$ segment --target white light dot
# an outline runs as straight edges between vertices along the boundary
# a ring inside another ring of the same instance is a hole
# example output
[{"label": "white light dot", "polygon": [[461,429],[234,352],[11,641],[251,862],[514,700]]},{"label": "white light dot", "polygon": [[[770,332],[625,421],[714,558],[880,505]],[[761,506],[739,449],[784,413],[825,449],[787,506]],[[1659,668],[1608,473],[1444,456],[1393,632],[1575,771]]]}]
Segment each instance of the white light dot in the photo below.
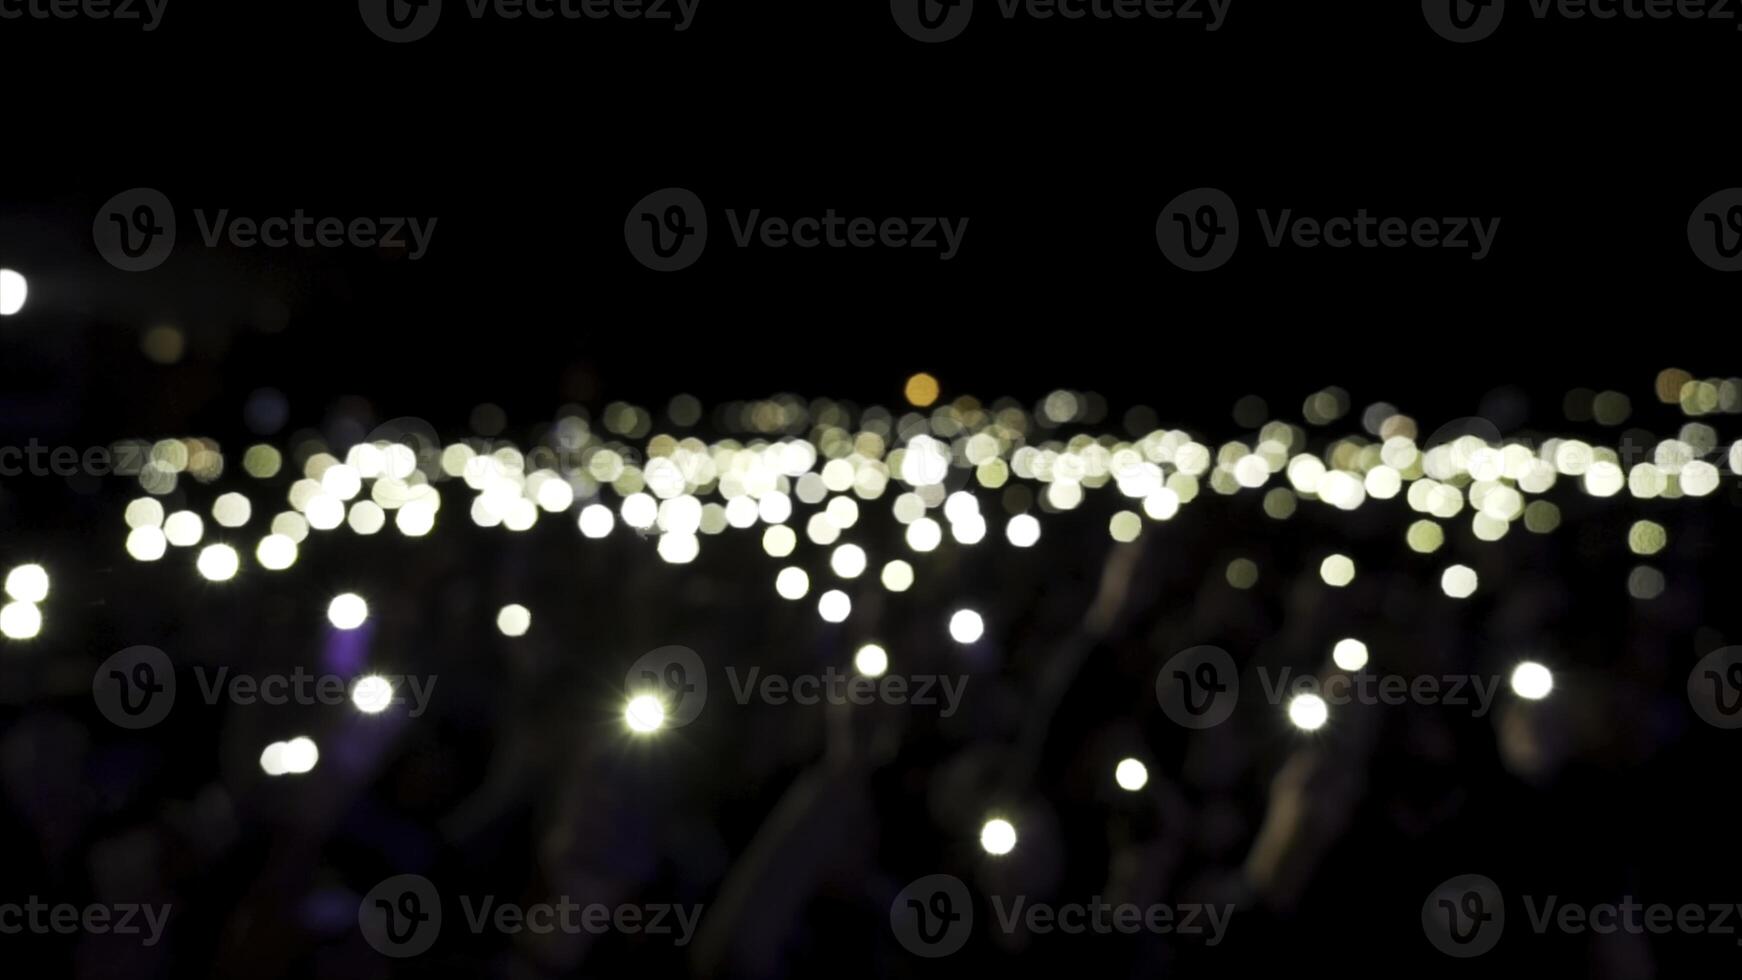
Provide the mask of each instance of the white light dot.
[{"label": "white light dot", "polygon": [[962,644],[971,644],[980,639],[984,632],[984,623],[981,615],[972,610],[963,609],[955,612],[950,619],[949,630],[953,639]]},{"label": "white light dot", "polygon": [[808,593],[809,585],[809,578],[807,573],[801,568],[790,566],[781,570],[777,575],[775,584],[777,592],[781,597],[790,600],[796,600],[802,598]]},{"label": "white light dot", "polygon": [[880,646],[876,644],[866,644],[856,652],[854,660],[855,669],[862,675],[869,677],[878,677],[885,673],[888,667],[888,659],[887,652]]},{"label": "white light dot", "polygon": [[615,518],[611,510],[604,505],[595,503],[582,508],[578,520],[578,526],[584,536],[590,539],[598,539],[606,537],[614,526]]},{"label": "white light dot", "polygon": [[496,624],[500,632],[509,637],[518,637],[523,635],[529,630],[531,619],[530,611],[525,606],[518,604],[510,604],[501,608],[498,614]]},{"label": "white light dot", "polygon": [[347,517],[347,525],[358,535],[371,535],[377,533],[385,526],[386,518],[385,510],[372,501],[365,500],[355,502],[350,506]]},{"label": "white light dot", "polygon": [[11,598],[22,602],[37,603],[45,599],[49,590],[49,576],[41,565],[32,563],[19,566],[11,570],[7,576],[4,586],[5,593]]},{"label": "white light dot", "polygon": [[369,615],[366,601],[356,593],[342,593],[331,600],[327,614],[332,625],[341,630],[351,630],[360,627]]},{"label": "white light dot", "polygon": [[980,839],[983,849],[989,854],[996,856],[1005,855],[1013,850],[1017,841],[1016,830],[1009,821],[999,818],[987,820],[982,828]]},{"label": "white light dot", "polygon": [[1465,565],[1452,565],[1443,572],[1441,581],[1442,589],[1448,597],[1463,599],[1475,593],[1478,585],[1478,576],[1474,570]]},{"label": "white light dot", "polygon": [[671,531],[661,536],[656,547],[659,556],[668,563],[683,564],[691,562],[699,553],[699,539],[695,533]]},{"label": "white light dot", "polygon": [[1020,514],[1011,518],[1006,527],[1006,535],[1009,542],[1016,547],[1027,548],[1032,546],[1039,540],[1041,529],[1038,519],[1028,514]]},{"label": "white light dot", "polygon": [[161,502],[152,498],[147,497],[133,499],[127,506],[124,516],[128,528],[136,528],[148,526],[159,528],[164,524],[165,513]]},{"label": "white light dot", "polygon": [[9,316],[17,314],[23,307],[28,294],[28,283],[23,275],[11,269],[0,269],[0,316]]},{"label": "white light dot", "polygon": [[357,709],[367,714],[377,714],[387,709],[391,704],[394,693],[393,685],[386,679],[377,675],[371,675],[359,679],[353,687],[352,700]]},{"label": "white light dot", "polygon": [[620,507],[620,514],[625,524],[633,528],[645,530],[653,527],[658,517],[658,504],[651,495],[637,492],[625,498]]},{"label": "white light dot", "polygon": [[912,566],[904,560],[897,559],[889,562],[884,566],[881,575],[881,581],[884,587],[892,592],[903,592],[910,588],[914,581],[914,572]]},{"label": "white light dot", "polygon": [[857,545],[848,543],[836,548],[831,557],[831,567],[836,574],[844,578],[856,578],[866,569],[867,558],[863,549]]},{"label": "white light dot", "polygon": [[1298,695],[1290,701],[1287,711],[1290,721],[1298,728],[1304,731],[1316,731],[1328,721],[1328,704],[1319,696],[1311,693]]},{"label": "white light dot", "polygon": [[168,543],[178,547],[188,547],[198,543],[203,535],[203,522],[199,515],[191,511],[183,510],[170,514],[164,522],[163,529]]},{"label": "white light dot", "polygon": [[0,633],[9,639],[20,640],[33,638],[39,634],[42,621],[40,611],[34,604],[26,602],[10,602],[0,608]]},{"label": "white light dot", "polygon": [[1542,700],[1552,692],[1554,682],[1552,672],[1543,664],[1532,661],[1525,661],[1518,664],[1511,674],[1510,683],[1515,694],[1528,700]]},{"label": "white light dot", "polygon": [[1149,776],[1146,766],[1140,761],[1134,758],[1125,758],[1118,763],[1115,770],[1115,778],[1117,783],[1122,789],[1135,792],[1142,789],[1147,784]]},{"label": "white light dot", "polygon": [[240,562],[239,557],[233,548],[225,544],[213,544],[201,550],[196,563],[199,573],[208,580],[216,582],[226,581],[234,577],[238,570]]},{"label": "white light dot", "polygon": [[1351,638],[1338,640],[1333,649],[1333,661],[1339,669],[1352,672],[1362,669],[1369,662],[1369,651],[1362,641]]},{"label": "white light dot", "polygon": [[909,547],[918,552],[929,552],[938,547],[942,538],[942,529],[937,522],[928,517],[921,517],[908,525],[905,534]]},{"label": "white light dot", "polygon": [[639,734],[651,733],[663,726],[666,714],[664,705],[656,696],[649,694],[641,694],[630,698],[626,705],[624,715],[625,721],[630,730]]},{"label": "white light dot", "polygon": [[1342,554],[1334,554],[1325,558],[1321,563],[1320,574],[1323,581],[1333,587],[1346,587],[1356,575],[1354,561]]},{"label": "white light dot", "polygon": [[836,623],[844,621],[849,615],[851,611],[851,601],[849,596],[841,590],[829,590],[819,598],[818,607],[819,614],[825,621]]},{"label": "white light dot", "polygon": [[166,551],[167,543],[162,531],[154,526],[142,526],[134,529],[130,532],[126,541],[126,550],[131,557],[141,561],[154,561],[160,559]]},{"label": "white light dot", "polygon": [[264,567],[270,570],[282,570],[288,568],[296,562],[298,550],[296,542],[291,538],[283,534],[273,533],[262,538],[257,547],[256,554],[257,561]]},{"label": "white light dot", "polygon": [[270,776],[279,776],[285,774],[284,754],[286,743],[280,741],[269,744],[262,752],[259,761],[260,766],[263,772]]},{"label": "white light dot", "polygon": [[284,744],[281,758],[286,774],[302,774],[311,771],[318,764],[319,752],[315,742],[306,736],[299,736]]}]

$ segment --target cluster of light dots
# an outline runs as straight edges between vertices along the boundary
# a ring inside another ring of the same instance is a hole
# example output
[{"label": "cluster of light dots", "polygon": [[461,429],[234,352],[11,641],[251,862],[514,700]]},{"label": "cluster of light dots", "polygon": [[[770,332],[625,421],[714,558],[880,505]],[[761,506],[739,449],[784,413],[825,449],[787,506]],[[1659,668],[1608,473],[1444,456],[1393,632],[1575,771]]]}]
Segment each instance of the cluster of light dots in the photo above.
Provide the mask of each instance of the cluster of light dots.
[{"label": "cluster of light dots", "polygon": [[[1543,496],[1566,483],[1597,499],[1706,497],[1718,489],[1722,474],[1710,457],[1725,456],[1729,473],[1742,475],[1742,441],[1725,448],[1703,416],[1742,413],[1742,379],[1707,379],[1671,369],[1658,375],[1654,394],[1690,418],[1673,437],[1657,440],[1646,460],[1627,462],[1621,450],[1568,437],[1533,444],[1465,435],[1423,447],[1416,420],[1381,402],[1359,414],[1363,432],[1332,439],[1318,453],[1308,451],[1309,434],[1350,414],[1348,394],[1331,387],[1306,398],[1300,424],[1273,418],[1263,400],[1248,396],[1235,406],[1235,420],[1256,436],[1212,446],[1180,430],[1157,428],[1147,408],[1126,415],[1130,438],[1080,431],[1104,420],[1106,406],[1097,395],[1058,390],[1034,406],[944,397],[938,378],[917,373],[902,387],[907,408],[856,411],[838,403],[784,397],[722,406],[725,424],[746,436],[713,441],[657,432],[653,412],[616,402],[597,419],[567,413],[530,449],[476,437],[422,452],[394,439],[359,443],[339,457],[317,443],[287,451],[262,443],[247,447],[240,468],[260,484],[290,474],[281,505],[236,490],[217,495],[207,511],[164,508],[187,483],[210,484],[226,473],[226,459],[212,439],[190,438],[141,443],[140,496],[126,506],[126,552],[139,562],[157,562],[175,549],[196,549],[195,568],[212,583],[240,575],[243,552],[217,536],[256,531],[251,554],[265,572],[289,570],[316,533],[429,535],[443,510],[443,484],[472,492],[462,511],[476,526],[520,533],[571,509],[581,538],[597,541],[622,531],[654,538],[654,554],[672,565],[697,561],[706,538],[734,531],[753,532],[777,567],[772,588],[784,600],[812,600],[821,621],[847,623],[863,580],[899,594],[915,587],[921,560],[950,544],[972,548],[992,539],[995,520],[1008,547],[1033,548],[1042,539],[1044,518],[1081,508],[1090,491],[1109,489],[1127,501],[1105,524],[1113,542],[1136,542],[1150,525],[1172,521],[1206,490],[1219,496],[1260,490],[1265,517],[1290,521],[1306,502],[1346,511],[1393,498],[1418,515],[1403,531],[1405,548],[1432,555],[1447,546],[1447,522],[1467,517],[1475,541],[1497,543],[1516,525],[1541,535],[1560,527],[1561,508]],[[0,613],[0,633],[18,640],[40,631],[35,567],[25,574]],[[1619,392],[1570,392],[1567,419],[1619,426],[1632,414],[1632,401]],[[866,507],[882,500],[899,526],[908,557],[874,554],[859,540]],[[665,727],[666,705],[655,695],[629,697],[623,714],[629,730],[645,735]],[[1527,701],[1546,698],[1554,685],[1548,668],[1527,660],[1514,670],[1511,689]],[[1325,700],[1309,693],[1289,700],[1285,713],[1298,730],[1317,731],[1331,720]],[[1450,599],[1469,599],[1480,590],[1479,574],[1466,563],[1439,567],[1439,590]],[[1668,547],[1669,531],[1655,520],[1633,522],[1625,545],[1646,559]],[[369,617],[366,601],[350,592],[333,598],[327,616],[338,630],[358,629]],[[1351,587],[1360,572],[1350,555],[1322,555],[1317,578],[1328,588]],[[978,611],[959,607],[945,627],[957,644],[979,643],[987,627]],[[1366,643],[1344,637],[1331,650],[1336,669],[1355,673],[1370,662]],[[1625,585],[1634,598],[1652,599],[1666,589],[1662,572],[1640,564]],[[514,603],[498,610],[496,628],[508,638],[527,634],[532,613]],[[21,275],[0,271],[0,312],[17,313],[26,291]],[[855,652],[854,670],[873,678],[888,670],[888,653],[875,643]],[[986,823],[981,843],[994,854],[1014,848],[1014,827],[997,818]],[[1261,577],[1257,562],[1237,556],[1225,568],[1228,585],[1251,590]],[[667,415],[679,431],[702,420],[701,402],[687,395],[673,399]],[[391,684],[371,676],[354,689],[359,710],[391,701]],[[1140,760],[1124,759],[1114,773],[1121,788],[1139,790],[1149,778]]]},{"label": "cluster of light dots", "polygon": [[258,761],[262,770],[268,776],[300,775],[313,771],[319,760],[319,751],[315,742],[307,736],[299,736],[286,741],[273,742],[264,749]]},{"label": "cluster of light dots", "polygon": [[42,616],[39,605],[46,600],[50,585],[48,573],[41,565],[30,563],[14,567],[7,574],[4,583],[4,590],[7,600],[0,608],[0,634],[11,640],[29,640],[38,636],[42,627]]}]

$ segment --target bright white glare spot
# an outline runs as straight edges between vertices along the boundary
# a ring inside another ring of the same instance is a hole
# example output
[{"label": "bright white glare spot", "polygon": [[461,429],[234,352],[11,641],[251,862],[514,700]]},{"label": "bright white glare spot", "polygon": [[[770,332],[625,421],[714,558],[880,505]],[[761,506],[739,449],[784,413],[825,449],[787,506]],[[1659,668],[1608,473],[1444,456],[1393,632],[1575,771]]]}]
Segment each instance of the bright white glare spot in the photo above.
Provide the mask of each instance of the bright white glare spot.
[{"label": "bright white glare spot", "polygon": [[791,528],[785,525],[770,525],[763,534],[762,543],[764,550],[769,556],[778,558],[790,555],[795,549],[797,542],[797,535]]},{"label": "bright white glare spot", "polygon": [[297,546],[295,541],[286,535],[275,533],[264,536],[257,547],[256,558],[261,565],[270,570],[282,570],[290,567],[297,560]]},{"label": "bright white glare spot", "polygon": [[1116,766],[1115,775],[1116,782],[1122,789],[1134,792],[1142,789],[1147,784],[1149,776],[1146,766],[1140,761],[1134,758],[1127,758],[1120,761]]},{"label": "bright white glare spot", "polygon": [[319,492],[310,497],[304,509],[304,514],[310,526],[317,530],[331,530],[343,523],[345,516],[345,504],[341,498],[325,492]]},{"label": "bright white glare spot", "polygon": [[1513,691],[1520,697],[1529,700],[1541,700],[1550,694],[1554,685],[1553,676],[1550,670],[1542,664],[1532,661],[1524,661],[1517,665],[1511,675],[1510,682]]},{"label": "bright white glare spot", "polygon": [[358,535],[371,535],[377,533],[384,527],[386,520],[386,513],[381,507],[372,501],[365,500],[353,503],[349,509],[347,517],[347,524]]},{"label": "bright white glare spot", "polygon": [[653,527],[658,517],[658,505],[653,497],[645,493],[638,492],[630,495],[624,499],[620,507],[620,514],[625,524],[633,528],[645,530]]},{"label": "bright white glare spot", "polygon": [[0,269],[0,316],[9,316],[17,314],[22,308],[28,295],[28,283],[23,275],[11,269]]},{"label": "bright white glare spot", "polygon": [[1017,547],[1025,548],[1033,546],[1039,539],[1041,530],[1039,521],[1030,514],[1020,514],[1011,518],[1006,527],[1006,536],[1010,543]]},{"label": "bright white glare spot", "polygon": [[910,548],[921,553],[929,552],[938,547],[942,538],[942,529],[937,522],[928,517],[921,517],[908,525],[905,534],[906,540]]},{"label": "bright white glare spot", "polygon": [[831,567],[836,574],[844,578],[856,578],[866,569],[867,559],[864,549],[854,544],[845,544],[835,549],[831,556]]},{"label": "bright white glare spot", "polygon": [[1017,839],[1015,828],[1006,820],[999,818],[987,820],[983,826],[980,837],[981,846],[988,854],[999,856],[1007,854],[1014,849]]},{"label": "bright white glare spot", "polygon": [[1454,565],[1447,568],[1442,575],[1441,586],[1447,596],[1460,599],[1469,597],[1476,591],[1478,584],[1478,576],[1474,570],[1465,565]]},{"label": "bright white glare spot", "polygon": [[883,675],[888,669],[888,659],[887,652],[880,646],[876,644],[866,644],[856,652],[854,660],[855,669],[862,675],[869,677],[877,677]]},{"label": "bright white glare spot", "polygon": [[129,528],[138,528],[147,526],[161,528],[164,522],[164,510],[161,502],[153,498],[145,497],[132,500],[125,510],[125,522]]},{"label": "bright white glare spot", "polygon": [[1289,702],[1288,709],[1289,720],[1298,728],[1304,731],[1315,731],[1322,727],[1328,719],[1328,705],[1318,694],[1300,694]]},{"label": "bright white glare spot", "polygon": [[981,615],[972,610],[963,609],[955,612],[950,619],[949,630],[953,639],[962,644],[971,644],[980,639],[984,632],[984,623]]},{"label": "bright white glare spot", "polygon": [[353,687],[352,701],[359,710],[367,714],[377,714],[385,710],[390,706],[394,693],[392,683],[376,674],[360,678]]},{"label": "bright white glare spot", "polygon": [[673,531],[661,536],[656,547],[658,554],[664,561],[674,564],[685,564],[694,560],[699,554],[699,539],[694,533]]},{"label": "bright white glare spot", "polygon": [[763,496],[759,502],[759,515],[764,522],[770,524],[782,524],[790,518],[792,511],[792,503],[785,493],[773,492]]},{"label": "bright white glare spot", "polygon": [[775,585],[777,592],[781,597],[790,600],[796,600],[802,598],[807,594],[809,587],[809,578],[807,573],[801,568],[790,566],[778,572]]},{"label": "bright white glare spot", "polygon": [[1362,669],[1369,662],[1369,651],[1362,641],[1351,638],[1345,638],[1336,643],[1333,650],[1333,661],[1339,669],[1352,672]]},{"label": "bright white glare spot", "polygon": [[275,742],[266,747],[260,758],[261,769],[269,776],[307,773],[315,767],[319,757],[318,749],[313,741],[306,737],[298,737],[287,742]]},{"label": "bright white glare spot", "polygon": [[624,714],[625,722],[631,731],[640,734],[652,733],[664,725],[665,717],[665,707],[656,696],[649,694],[641,694],[633,697],[627,702]]},{"label": "bright white glare spot", "polygon": [[826,622],[837,623],[844,621],[849,615],[851,611],[851,601],[849,596],[841,590],[829,590],[819,598],[818,607],[819,614]]},{"label": "bright white glare spot", "polygon": [[199,515],[191,511],[183,510],[170,514],[164,523],[163,528],[168,543],[178,547],[187,547],[198,543],[203,535],[203,522]]},{"label": "bright white glare spot", "polygon": [[496,622],[500,632],[509,637],[518,637],[523,635],[529,630],[531,619],[531,613],[525,606],[518,604],[510,604],[501,608],[498,614]]},{"label": "bright white glare spot", "polygon": [[328,617],[333,626],[341,630],[351,630],[361,626],[368,616],[368,609],[366,601],[355,593],[345,593],[337,596],[331,600],[328,610]]},{"label": "bright white glare spot", "polygon": [[32,563],[19,566],[10,571],[5,581],[4,590],[9,597],[22,602],[37,603],[45,599],[49,590],[49,576],[41,565]]},{"label": "bright white glare spot", "polygon": [[33,638],[39,634],[42,620],[39,609],[33,603],[23,602],[12,602],[0,607],[0,633],[9,639],[20,640]]},{"label": "bright white glare spot", "polygon": [[1333,554],[1324,559],[1320,568],[1320,574],[1323,581],[1328,585],[1335,587],[1345,587],[1355,578],[1355,566],[1353,561],[1345,555]]},{"label": "bright white glare spot", "polygon": [[914,572],[912,566],[904,560],[897,559],[889,562],[884,566],[881,575],[881,582],[886,589],[893,592],[903,592],[910,588],[914,581]]},{"label": "bright white glare spot", "polygon": [[315,742],[306,736],[299,736],[284,744],[283,752],[281,757],[286,774],[302,774],[311,771],[318,764],[319,752]]},{"label": "bright white glare spot", "polygon": [[201,550],[196,563],[200,575],[211,581],[217,582],[226,581],[234,577],[239,568],[239,556],[233,548],[225,544],[213,544]]},{"label": "bright white glare spot", "polygon": [[138,561],[155,561],[163,556],[167,547],[167,542],[161,530],[154,526],[144,526],[133,529],[129,534],[126,543],[126,549],[129,555]]},{"label": "bright white glare spot", "polygon": [[614,526],[615,518],[611,510],[604,505],[595,503],[582,508],[578,520],[578,526],[584,536],[591,539],[600,539],[608,535]]}]

